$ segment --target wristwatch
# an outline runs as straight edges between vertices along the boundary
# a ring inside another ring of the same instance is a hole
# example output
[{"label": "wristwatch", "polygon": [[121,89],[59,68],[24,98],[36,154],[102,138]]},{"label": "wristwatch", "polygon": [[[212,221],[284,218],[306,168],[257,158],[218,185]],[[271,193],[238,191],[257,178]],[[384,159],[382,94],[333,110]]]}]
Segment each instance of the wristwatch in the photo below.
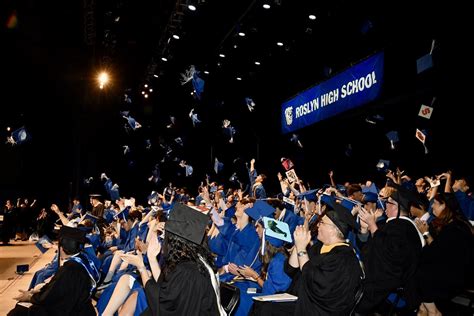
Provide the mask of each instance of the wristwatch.
[{"label": "wristwatch", "polygon": [[424,232],[422,235],[424,239],[429,239],[427,238],[431,235],[430,234],[427,230],[427,232]]},{"label": "wristwatch", "polygon": [[307,255],[307,251],[299,251],[297,254],[298,257],[303,257],[301,256]]}]

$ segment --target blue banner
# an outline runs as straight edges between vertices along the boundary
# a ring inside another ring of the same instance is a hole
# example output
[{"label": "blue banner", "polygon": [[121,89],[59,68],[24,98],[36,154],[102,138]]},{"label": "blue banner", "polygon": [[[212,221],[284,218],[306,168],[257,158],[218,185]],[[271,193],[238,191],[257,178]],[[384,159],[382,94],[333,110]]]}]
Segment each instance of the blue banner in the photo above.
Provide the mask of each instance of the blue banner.
[{"label": "blue banner", "polygon": [[381,52],[340,73],[326,81],[304,91],[293,98],[283,103],[281,120],[282,126],[282,133],[288,133],[351,109],[358,107],[375,99],[380,95],[383,77],[383,70],[384,54]]}]

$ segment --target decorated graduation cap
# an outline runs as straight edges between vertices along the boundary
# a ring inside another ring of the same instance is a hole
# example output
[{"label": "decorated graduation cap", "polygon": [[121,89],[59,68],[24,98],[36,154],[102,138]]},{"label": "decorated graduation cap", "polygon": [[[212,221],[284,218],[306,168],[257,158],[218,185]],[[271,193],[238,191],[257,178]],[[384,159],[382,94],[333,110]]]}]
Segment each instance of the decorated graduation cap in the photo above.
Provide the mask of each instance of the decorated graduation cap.
[{"label": "decorated graduation cap", "polygon": [[300,140],[299,141],[299,136],[296,134],[292,134],[292,136],[290,140],[290,141],[296,145],[301,148],[303,148],[303,146]]},{"label": "decorated graduation cap", "polygon": [[355,220],[351,213],[346,208],[339,204],[335,204],[330,210],[326,211],[326,214],[337,227],[346,238],[349,232],[353,230],[357,225]]},{"label": "decorated graduation cap", "polygon": [[262,242],[261,253],[263,256],[265,252],[265,248],[266,240],[275,247],[281,247],[286,242],[292,243],[292,239],[290,230],[289,225],[285,222],[276,220],[272,218],[267,217],[263,217],[262,219],[264,231],[262,235]]},{"label": "decorated graduation cap", "polygon": [[206,227],[209,222],[209,217],[206,215],[183,204],[176,203],[170,212],[170,216],[165,226],[165,231],[172,233],[193,243],[199,245],[203,242]]},{"label": "decorated graduation cap", "polygon": [[270,215],[274,213],[275,211],[276,210],[265,201],[261,200],[256,200],[253,204],[253,206],[245,210],[245,213],[250,217],[256,221],[262,218]]},{"label": "decorated graduation cap", "polygon": [[290,159],[283,157],[281,159],[281,163],[283,167],[285,170],[286,171],[290,170],[290,169],[294,168],[294,164]]}]

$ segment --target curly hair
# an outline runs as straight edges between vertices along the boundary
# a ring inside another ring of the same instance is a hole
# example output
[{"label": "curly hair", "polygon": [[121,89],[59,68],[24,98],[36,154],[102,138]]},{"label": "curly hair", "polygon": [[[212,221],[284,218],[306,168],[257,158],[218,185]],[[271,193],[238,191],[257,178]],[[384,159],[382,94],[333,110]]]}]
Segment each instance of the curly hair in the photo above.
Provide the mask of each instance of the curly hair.
[{"label": "curly hair", "polygon": [[211,253],[205,245],[201,245],[195,244],[182,238],[177,235],[167,231],[165,235],[164,249],[163,249],[165,257],[164,272],[165,277],[175,269],[180,263],[187,262],[195,262],[197,265],[200,273],[207,276],[208,272],[205,266],[199,258],[199,255],[208,262],[215,273],[214,260]]}]

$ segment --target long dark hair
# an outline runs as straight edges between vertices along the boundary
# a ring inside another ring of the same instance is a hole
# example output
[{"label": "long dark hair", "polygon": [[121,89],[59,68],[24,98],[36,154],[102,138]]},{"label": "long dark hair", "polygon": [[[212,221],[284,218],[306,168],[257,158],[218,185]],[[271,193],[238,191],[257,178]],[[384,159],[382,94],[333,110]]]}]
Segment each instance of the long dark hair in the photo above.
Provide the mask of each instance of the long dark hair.
[{"label": "long dark hair", "polygon": [[437,193],[434,198],[436,200],[441,204],[445,204],[445,207],[441,214],[434,219],[431,224],[433,229],[434,229],[435,233],[439,234],[442,229],[448,224],[455,220],[462,222],[466,222],[466,221],[459,209],[459,206],[454,196],[443,194]]},{"label": "long dark hair", "polygon": [[268,267],[270,263],[274,256],[278,253],[282,253],[285,257],[289,257],[284,247],[283,246],[279,247],[276,247],[271,244],[267,239],[265,242],[265,251],[263,257],[261,254],[259,255],[262,263],[261,274],[263,280],[265,280],[268,271]]},{"label": "long dark hair", "polygon": [[192,262],[196,263],[200,273],[207,276],[208,272],[205,266],[199,258],[199,254],[208,263],[215,272],[214,261],[211,253],[205,245],[198,245],[184,239],[175,234],[167,231],[165,234],[165,239],[163,252],[165,257],[164,272],[165,277],[170,273],[181,263],[188,262]]}]

